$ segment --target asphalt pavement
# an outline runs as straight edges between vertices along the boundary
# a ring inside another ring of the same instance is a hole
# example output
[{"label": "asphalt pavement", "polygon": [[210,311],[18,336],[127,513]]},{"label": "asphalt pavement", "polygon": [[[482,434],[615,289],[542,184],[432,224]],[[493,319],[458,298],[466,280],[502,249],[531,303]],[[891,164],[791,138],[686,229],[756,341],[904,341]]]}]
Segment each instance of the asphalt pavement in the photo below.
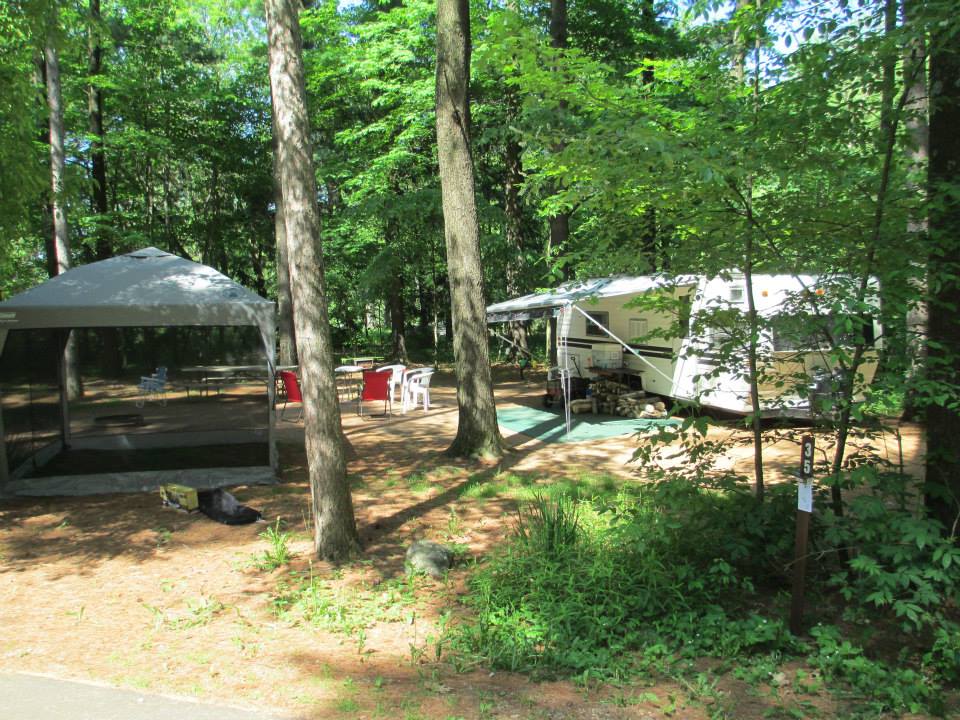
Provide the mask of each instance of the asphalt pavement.
[{"label": "asphalt pavement", "polygon": [[0,719],[5,720],[285,720],[280,716],[272,716],[233,707],[216,705],[116,688],[103,685],[57,679],[45,676],[16,673],[0,673]]}]

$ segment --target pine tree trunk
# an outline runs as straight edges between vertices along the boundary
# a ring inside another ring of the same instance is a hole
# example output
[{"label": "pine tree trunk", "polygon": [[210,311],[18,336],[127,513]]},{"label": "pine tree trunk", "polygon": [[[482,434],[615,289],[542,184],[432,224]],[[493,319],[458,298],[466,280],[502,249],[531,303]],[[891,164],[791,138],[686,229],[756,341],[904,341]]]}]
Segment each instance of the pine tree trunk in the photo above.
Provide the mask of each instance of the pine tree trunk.
[{"label": "pine tree trunk", "polygon": [[87,88],[90,141],[91,169],[93,188],[94,209],[99,217],[96,238],[96,256],[98,260],[109,258],[112,254],[112,248],[104,229],[108,209],[106,162],[104,146],[103,103],[103,93],[97,83],[102,71],[102,50],[99,39],[101,17],[100,0],[89,0],[88,76],[90,81]]},{"label": "pine tree trunk", "polygon": [[[93,208],[98,217],[96,225],[95,256],[98,261],[113,256],[113,248],[106,230],[109,208],[108,199],[103,116],[104,112],[103,93],[97,82],[102,72],[102,49],[99,38],[101,19],[100,0],[89,0],[88,57],[88,74],[90,81],[87,88],[88,102],[88,125],[91,138],[90,144]],[[119,377],[122,372],[122,360],[119,331],[115,328],[104,328],[98,331],[103,348],[103,370],[108,377]]]},{"label": "pine tree trunk", "polygon": [[[504,206],[506,221],[506,241],[509,254],[506,270],[506,290],[509,297],[514,297],[522,293],[520,280],[524,262],[524,242],[522,226],[522,211],[520,199],[520,188],[523,182],[521,162],[521,148],[517,138],[511,134],[507,141],[505,151],[505,161],[506,169]],[[517,354],[528,354],[527,325],[522,321],[512,321],[508,324],[510,340],[515,344],[510,348],[509,357],[519,359]],[[513,120],[518,114],[515,93],[511,92],[508,101],[509,113],[508,117]]]},{"label": "pine tree trunk", "polygon": [[388,306],[390,317],[392,343],[390,357],[400,363],[408,363],[408,357],[405,340],[405,334],[406,318],[404,304],[404,285],[402,275],[398,272],[391,278],[389,286]]},{"label": "pine tree trunk", "polygon": [[320,557],[330,560],[342,560],[360,549],[346,467],[325,291],[316,183],[307,110],[300,28],[294,0],[265,0],[269,50],[270,80],[276,131],[278,135],[278,165],[284,204],[285,227],[289,253],[290,281],[304,401],[305,441],[312,500],[315,548]]},{"label": "pine tree trunk", "polygon": [[[548,265],[551,261],[551,255],[556,252],[561,252],[566,248],[569,237],[570,217],[569,212],[561,212],[549,218],[549,238],[546,250],[546,258]],[[568,43],[567,20],[567,0],[551,0],[550,23],[549,29],[552,47],[559,50],[565,49]],[[559,102],[558,107],[559,116],[558,121],[562,123],[567,104],[564,100]],[[553,152],[559,153],[563,151],[566,143],[559,143],[553,148]],[[548,344],[553,339],[548,331]],[[554,186],[553,190],[554,194],[558,189]]]},{"label": "pine tree trunk", "polygon": [[297,365],[295,328],[290,284],[289,261],[289,251],[286,233],[284,205],[279,169],[277,139],[279,135],[274,121],[273,126],[273,141],[274,159],[273,164],[275,215],[274,221],[277,270],[278,333],[279,339],[279,364],[286,366]]},{"label": "pine tree trunk", "polygon": [[[960,202],[956,193],[960,183],[960,60],[955,40],[946,29],[941,29],[930,38],[930,55],[929,194],[930,198],[929,227],[931,250],[928,271],[934,293],[929,302],[927,365],[927,379],[941,384],[955,394],[960,383],[960,313],[956,312],[960,304]],[[960,518],[960,413],[955,404],[941,402],[930,403],[926,413],[928,451],[926,461],[927,505],[932,515],[942,521],[949,533],[956,535]]]},{"label": "pine tree trunk", "polygon": [[474,171],[470,145],[469,85],[470,43],[469,0],[438,0],[437,29],[436,115],[438,153],[447,254],[459,418],[458,434],[447,453],[460,456],[500,457],[504,451],[498,427],[489,360],[484,294],[474,187]]},{"label": "pine tree trunk", "polygon": [[[926,72],[926,51],[925,34],[917,28],[916,16],[923,9],[919,0],[904,0],[901,5],[904,26],[911,31],[912,39],[907,43],[902,64],[904,81],[908,94],[906,102],[904,123],[908,138],[906,156],[908,173],[907,192],[925,198],[925,188],[919,179],[927,167],[929,135],[928,120],[928,92]],[[928,309],[925,300],[906,308],[905,326],[906,336],[906,364],[908,376],[911,380],[921,375],[925,362]],[[925,202],[917,215],[908,220],[906,242],[920,247],[927,235],[928,229]],[[926,267],[921,258],[916,263],[923,266],[918,269],[917,276],[908,280],[913,285],[904,295],[908,297],[927,297]],[[903,417],[916,420],[918,416],[916,383],[909,381],[904,400]]]},{"label": "pine tree trunk", "polygon": [[[64,197],[65,149],[65,133],[58,54],[55,44],[54,31],[58,23],[55,6],[44,51],[46,91],[49,114],[49,134],[52,224],[51,244],[48,249],[48,258],[51,275],[58,275],[70,269],[70,249]],[[64,350],[64,363],[66,370],[66,391],[68,400],[77,400],[83,393],[78,364],[78,350],[76,333],[71,331]]]}]

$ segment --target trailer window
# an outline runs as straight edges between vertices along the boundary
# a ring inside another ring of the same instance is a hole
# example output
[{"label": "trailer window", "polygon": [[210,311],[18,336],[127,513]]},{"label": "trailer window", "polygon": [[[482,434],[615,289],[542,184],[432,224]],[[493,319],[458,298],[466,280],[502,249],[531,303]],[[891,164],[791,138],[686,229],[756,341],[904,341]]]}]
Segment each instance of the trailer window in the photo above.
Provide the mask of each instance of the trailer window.
[{"label": "trailer window", "polygon": [[648,332],[648,320],[644,318],[631,318],[629,321],[629,341],[636,342],[638,338],[642,338],[646,336]]},{"label": "trailer window", "polygon": [[862,340],[868,346],[872,346],[875,341],[873,318],[865,315],[857,316],[830,315],[813,316],[805,315],[779,315],[771,319],[774,351],[795,351],[821,349],[832,345],[841,346],[851,346]]},{"label": "trailer window", "polygon": [[[609,329],[609,313],[604,311],[592,311],[585,314],[604,328]],[[602,330],[593,322],[586,320],[586,335],[593,336],[606,337],[606,333]]]}]

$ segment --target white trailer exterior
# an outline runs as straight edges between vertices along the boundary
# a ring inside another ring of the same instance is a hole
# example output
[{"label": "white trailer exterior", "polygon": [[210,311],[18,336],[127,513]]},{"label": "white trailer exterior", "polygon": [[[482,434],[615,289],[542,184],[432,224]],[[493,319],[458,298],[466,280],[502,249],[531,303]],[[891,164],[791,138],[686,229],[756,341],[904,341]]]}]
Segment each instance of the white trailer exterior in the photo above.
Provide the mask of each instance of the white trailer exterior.
[{"label": "white trailer exterior", "polygon": [[[650,393],[737,414],[748,414],[752,409],[747,371],[726,366],[710,333],[692,331],[699,324],[691,321],[717,309],[747,313],[746,285],[742,275],[724,272],[725,277],[687,276],[670,277],[662,276],[617,277],[568,283],[546,293],[533,294],[488,306],[488,323],[548,316],[556,318],[558,365],[573,374],[592,379],[605,369],[619,368],[640,376],[643,388]],[[808,392],[798,389],[802,378],[837,370],[838,363],[826,344],[787,349],[778,346],[778,340],[769,329],[760,335],[758,353],[763,359],[760,405],[765,416],[807,416],[810,412]],[[796,299],[806,292],[822,297],[825,305],[836,279],[789,275],[757,275],[753,277],[754,299],[758,315],[768,322],[796,310]],[[859,369],[858,399],[862,399],[862,389],[871,383],[876,369],[880,329],[873,316],[868,320],[870,337],[876,339]],[[630,306],[639,296],[664,298],[671,311]],[[668,336],[670,326],[684,327],[684,336],[656,337],[657,331]],[[875,295],[876,283],[869,284]]]}]

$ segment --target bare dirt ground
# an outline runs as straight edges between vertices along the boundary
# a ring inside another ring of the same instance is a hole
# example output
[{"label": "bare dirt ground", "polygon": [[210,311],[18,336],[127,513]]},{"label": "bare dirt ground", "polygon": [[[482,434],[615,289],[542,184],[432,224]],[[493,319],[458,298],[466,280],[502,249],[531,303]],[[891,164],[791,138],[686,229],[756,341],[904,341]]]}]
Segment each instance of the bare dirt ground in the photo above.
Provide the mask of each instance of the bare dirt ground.
[{"label": "bare dirt ground", "polygon": [[[233,527],[163,508],[156,494],[46,499],[17,499],[0,504],[0,651],[0,671],[36,672],[246,705],[297,718],[591,718],[710,717],[718,708],[686,688],[670,683],[584,688],[569,682],[531,682],[527,677],[475,667],[453,668],[439,639],[446,619],[460,613],[469,563],[495,548],[512,529],[516,498],[482,492],[479,481],[518,478],[533,485],[606,473],[632,482],[631,459],[637,440],[627,437],[577,444],[547,444],[507,432],[510,455],[496,467],[455,461],[441,455],[457,431],[457,406],[451,376],[441,375],[433,390],[433,408],[391,418],[357,416],[344,405],[344,430],[356,454],[349,467],[363,556],[340,569],[311,560],[309,502],[301,424],[283,423],[280,430],[283,482],[280,486],[239,488],[239,499],[261,511],[270,522],[283,517],[296,555],[289,567],[262,569],[265,524]],[[442,581],[405,578],[403,556],[415,538],[427,538],[461,546],[467,558]],[[286,591],[312,575],[321,579],[329,621],[316,626],[276,612]],[[731,717],[760,718],[790,700],[788,689],[764,693],[732,679],[721,690]],[[922,451],[917,428],[904,427],[899,440],[889,434],[872,445],[896,463],[917,467]],[[498,375],[498,405],[537,403],[543,386],[535,379],[522,384],[506,369]],[[772,481],[784,480],[797,464],[798,448],[792,439],[770,445],[765,454]],[[749,449],[734,436],[725,463],[748,474],[752,465]],[[189,416],[195,422],[204,402],[190,401]],[[816,704],[829,716],[832,701],[818,697]]]}]

